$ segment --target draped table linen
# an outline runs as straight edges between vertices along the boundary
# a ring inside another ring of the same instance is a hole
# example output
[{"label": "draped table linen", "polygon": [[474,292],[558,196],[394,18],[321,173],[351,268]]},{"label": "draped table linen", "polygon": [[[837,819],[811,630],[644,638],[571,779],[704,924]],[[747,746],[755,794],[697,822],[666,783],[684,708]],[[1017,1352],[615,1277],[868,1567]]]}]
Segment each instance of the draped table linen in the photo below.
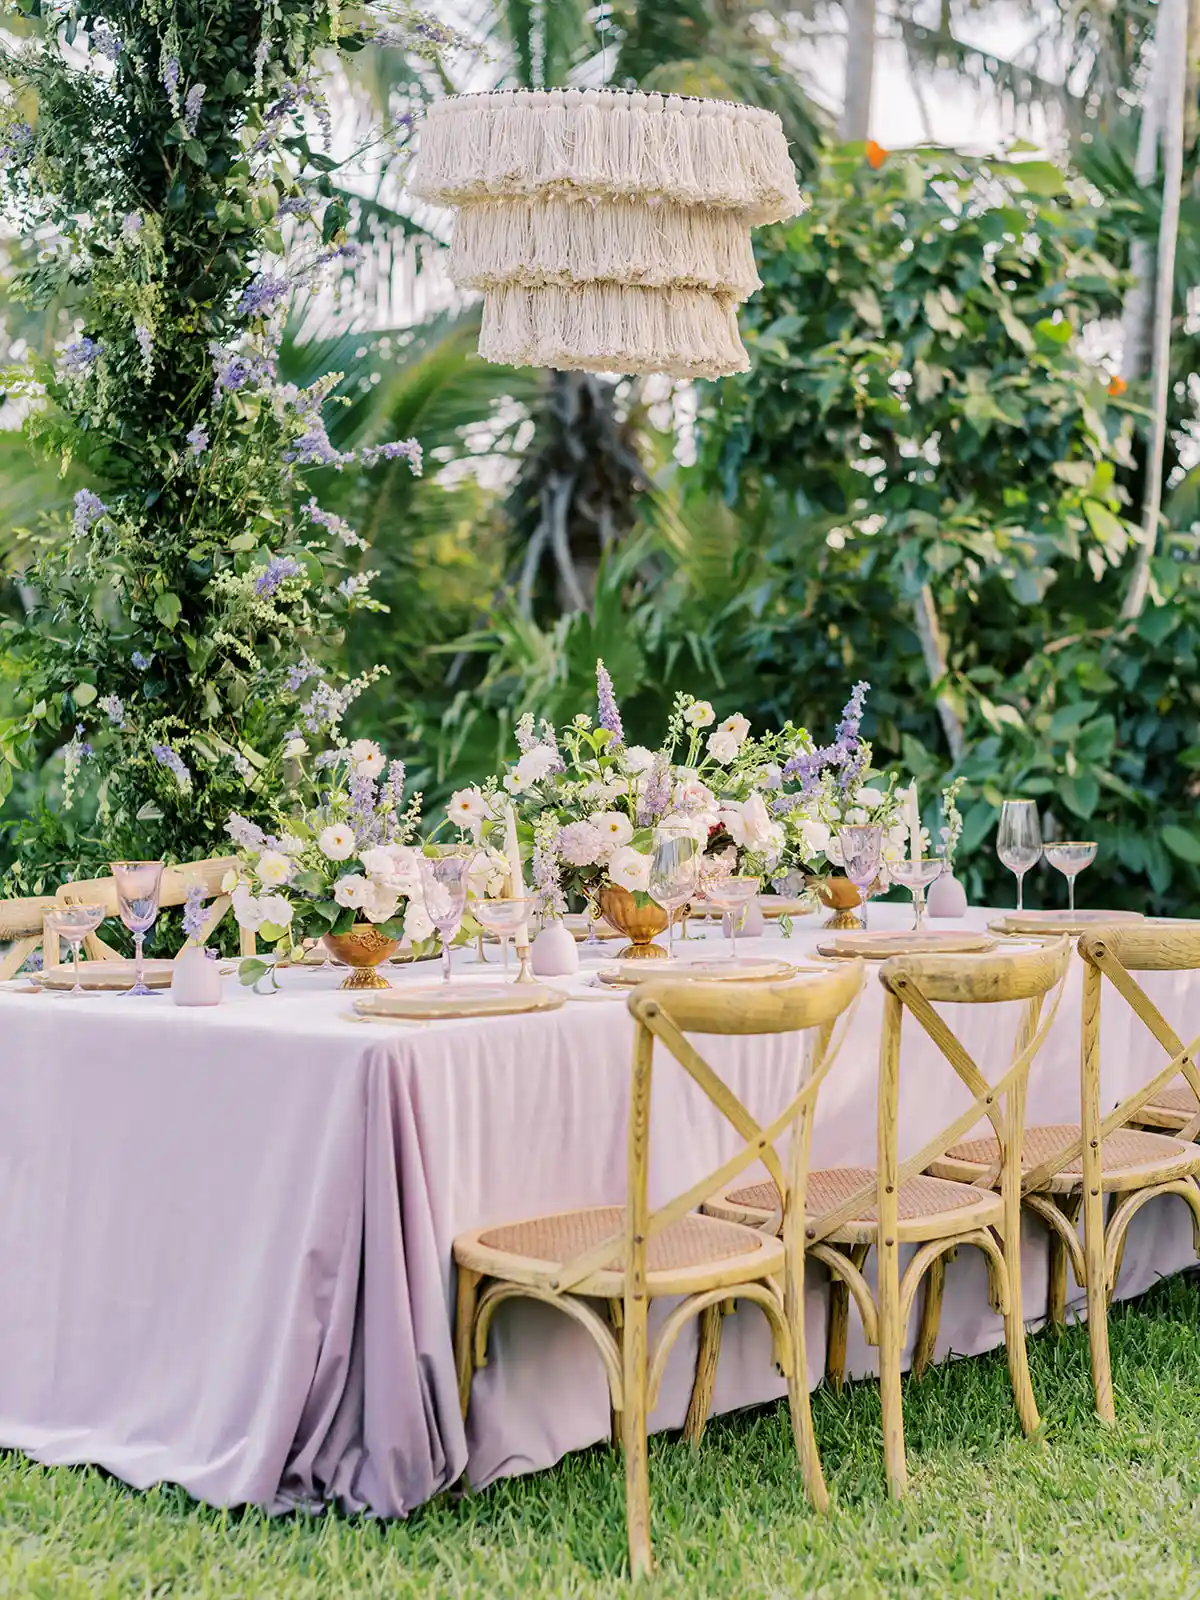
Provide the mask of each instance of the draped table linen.
[{"label": "draped table linen", "polygon": [[[452,1239],[462,1231],[549,1211],[624,1200],[627,1081],[634,1028],[621,997],[568,1003],[556,1013],[421,1025],[362,1025],[330,973],[289,971],[277,996],[253,997],[229,981],[223,1006],[201,1011],[107,995],[76,1002],[0,991],[0,1443],[48,1463],[95,1462],[139,1488],[165,1479],[214,1504],[256,1503],[277,1511],[328,1502],[401,1516],[467,1473],[474,1486],[541,1467],[609,1435],[608,1387],[585,1332],[550,1307],[530,1302],[502,1306],[493,1325],[488,1366],[476,1375],[467,1427],[459,1416],[452,1344]],[[875,965],[818,1105],[813,1165],[873,1165],[881,993]],[[664,1201],[733,1153],[739,1138],[677,1064],[656,1055],[650,1199]],[[916,1149],[969,1102],[967,1091],[909,1018],[901,1067],[902,1154]],[[1081,962],[1074,958],[1060,1011],[1030,1080],[1030,1121],[1078,1121]],[[796,1084],[794,1039],[701,1039],[699,1045],[755,1115],[766,1121]],[[761,1312],[747,1304],[726,1320],[714,1407],[725,1411],[783,1394]],[[965,1250],[949,1265],[937,1357],[978,1353],[1003,1342],[978,1251]],[[1171,1197],[1133,1219],[1118,1294],[1131,1295],[1194,1260],[1187,1208]],[[1104,996],[1103,1107],[1148,1079],[1165,1058],[1121,1000]],[[1017,1007],[947,1006],[944,1014],[993,1079],[1011,1054]],[[1185,1038],[1200,1031],[1200,984],[1192,973],[1145,974],[1147,990]],[[673,1351],[652,1427],[682,1425],[694,1366],[695,1329]],[[1039,1228],[1025,1226],[1025,1313],[1032,1323],[1045,1310],[1046,1248]],[[789,941],[774,929],[744,952],[802,960],[816,951],[818,920],[801,919]],[[813,1270],[807,1300],[811,1383],[823,1370],[826,1278]],[[865,1376],[875,1367],[852,1312],[849,1371]],[[907,926],[907,907],[873,907],[873,925]],[[430,983],[427,967],[397,973],[396,983]],[[587,968],[612,962],[610,945]]]}]

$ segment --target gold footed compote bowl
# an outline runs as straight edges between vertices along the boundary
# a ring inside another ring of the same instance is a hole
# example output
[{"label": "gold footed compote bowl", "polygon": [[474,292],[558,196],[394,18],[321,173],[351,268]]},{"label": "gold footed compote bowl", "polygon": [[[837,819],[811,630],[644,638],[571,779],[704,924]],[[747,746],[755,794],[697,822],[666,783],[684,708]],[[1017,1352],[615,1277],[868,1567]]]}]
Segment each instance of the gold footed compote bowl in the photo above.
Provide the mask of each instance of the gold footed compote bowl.
[{"label": "gold footed compote bowl", "polygon": [[1066,877],[1068,885],[1069,912],[1073,917],[1075,910],[1075,878],[1095,860],[1099,845],[1094,841],[1055,841],[1044,846],[1042,852],[1045,859]]},{"label": "gold footed compote bowl", "polygon": [[348,932],[341,934],[328,933],[322,936],[322,944],[339,961],[351,969],[339,988],[344,990],[369,990],[390,988],[391,984],[378,970],[379,965],[391,957],[399,947],[400,941],[384,936],[371,922],[355,923]]}]

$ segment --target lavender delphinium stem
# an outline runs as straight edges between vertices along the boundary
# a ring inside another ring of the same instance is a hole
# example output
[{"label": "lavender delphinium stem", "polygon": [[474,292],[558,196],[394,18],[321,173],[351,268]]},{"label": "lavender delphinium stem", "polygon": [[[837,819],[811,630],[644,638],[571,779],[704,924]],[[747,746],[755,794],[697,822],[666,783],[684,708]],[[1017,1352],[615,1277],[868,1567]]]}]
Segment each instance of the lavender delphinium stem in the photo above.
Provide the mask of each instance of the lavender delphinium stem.
[{"label": "lavender delphinium stem", "polygon": [[599,725],[613,735],[612,745],[617,748],[624,744],[623,727],[611,677],[604,665],[602,659],[598,659],[596,669],[598,712]]}]

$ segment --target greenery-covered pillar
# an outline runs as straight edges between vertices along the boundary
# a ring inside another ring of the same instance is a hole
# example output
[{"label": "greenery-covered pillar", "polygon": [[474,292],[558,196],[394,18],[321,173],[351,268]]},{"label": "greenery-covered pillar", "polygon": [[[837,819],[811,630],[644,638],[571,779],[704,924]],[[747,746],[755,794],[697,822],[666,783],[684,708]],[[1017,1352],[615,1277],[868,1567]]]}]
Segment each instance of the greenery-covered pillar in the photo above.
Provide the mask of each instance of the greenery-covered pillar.
[{"label": "greenery-covered pillar", "polygon": [[[412,11],[289,0],[78,0],[21,0],[4,8],[38,25],[26,40],[5,45],[0,70],[9,87],[0,123],[5,215],[28,243],[16,291],[36,306],[68,308],[77,326],[56,360],[6,375],[7,389],[28,399],[31,446],[87,472],[69,523],[46,529],[41,561],[27,576],[34,603],[24,623],[6,623],[2,646],[16,659],[25,698],[20,714],[0,723],[0,800],[17,770],[62,749],[64,801],[76,791],[100,853],[195,856],[211,851],[231,810],[260,813],[282,778],[288,739],[334,736],[358,685],[330,682],[319,662],[369,600],[367,578],[346,575],[346,550],[360,563],[356,534],[312,500],[302,481],[307,466],[359,470],[400,455],[419,471],[419,447],[407,440],[340,455],[330,444],[321,410],[338,374],[298,391],[275,380],[281,321],[293,292],[353,266],[358,248],[344,234],[350,213],[330,181],[336,163],[317,64],[332,50],[355,51],[369,40],[434,53],[450,31]],[[32,860],[25,877],[81,864]]]}]

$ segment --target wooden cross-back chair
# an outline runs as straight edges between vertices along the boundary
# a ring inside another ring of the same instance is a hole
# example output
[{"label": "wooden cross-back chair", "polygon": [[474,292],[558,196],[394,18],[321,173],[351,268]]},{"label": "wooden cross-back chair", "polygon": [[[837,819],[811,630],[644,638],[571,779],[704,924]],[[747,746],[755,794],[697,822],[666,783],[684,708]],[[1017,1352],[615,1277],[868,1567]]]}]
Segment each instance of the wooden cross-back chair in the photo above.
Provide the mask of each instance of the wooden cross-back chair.
[{"label": "wooden cross-back chair", "polygon": [[[625,1455],[627,1528],[631,1569],[636,1576],[652,1568],[646,1429],[670,1351],[684,1326],[734,1296],[760,1305],[771,1326],[775,1359],[787,1378],[793,1430],[809,1496],[823,1510],[828,1498],[813,1435],[807,1383],[803,1311],[805,1182],[813,1110],[820,1085],[836,1054],[833,1028],[861,991],[863,965],[857,963],[785,984],[648,982],[634,990],[627,1001],[636,1025],[630,1084],[626,1205],[593,1207],[477,1230],[454,1240],[457,1269],[456,1354],[461,1403],[466,1416],[473,1372],[485,1363],[489,1327],[498,1304],[515,1297],[530,1297],[556,1306],[587,1329],[602,1356]],[[648,1200],[652,1064],[656,1043],[666,1047],[743,1140],[735,1155],[664,1205],[651,1211]],[[759,1125],[688,1038],[688,1034],[741,1035],[804,1034],[797,1060],[799,1090],[768,1125]],[[703,1215],[696,1208],[756,1161],[765,1162],[784,1198],[782,1238]],[[682,1297],[649,1346],[646,1315],[651,1298]],[[774,1146],[790,1132],[786,1169]]]},{"label": "wooden cross-back chair", "polygon": [[[812,1169],[808,1184],[807,1253],[831,1271],[831,1307],[826,1371],[836,1386],[845,1375],[847,1298],[853,1294],[868,1343],[878,1347],[887,1478],[892,1494],[902,1494],[907,1482],[900,1381],[905,1336],[919,1285],[927,1274],[925,1309],[913,1364],[918,1371],[932,1359],[947,1256],[963,1244],[978,1247],[987,1260],[993,1305],[1003,1314],[1010,1375],[1020,1421],[1027,1434],[1038,1426],[1038,1413],[1028,1372],[1022,1305],[1019,1240],[1020,1184],[1018,1160],[1029,1070],[1047,1035],[1067,973],[1071,946],[1065,938],[1033,951],[998,954],[897,957],[884,962],[878,975],[886,994],[878,1071],[877,1168]],[[975,1097],[970,1106],[904,1161],[899,1158],[899,1098],[902,1022],[908,1012]],[[996,1081],[991,1081],[935,1008],[935,1003],[1025,1003],[1011,1061]],[[995,1152],[977,1184],[928,1175],[948,1148],[985,1118],[992,1124]],[[729,1186],[706,1207],[715,1216],[771,1227],[778,1210],[774,1186]],[[863,1270],[869,1251],[876,1250],[876,1287],[873,1291]],[[901,1276],[898,1253],[902,1244],[918,1246]],[[1044,999],[1054,989],[1053,1005],[1043,1014]]]},{"label": "wooden cross-back chair", "polygon": [[0,898],[0,944],[8,944],[8,950],[0,956],[0,982],[6,981],[16,975],[29,957],[41,948],[44,935],[44,919],[47,912],[55,908],[56,902],[52,896]]},{"label": "wooden cross-back chair", "polygon": [[[1105,1421],[1115,1421],[1107,1325],[1108,1304],[1119,1272],[1125,1238],[1132,1217],[1153,1198],[1174,1193],[1191,1207],[1196,1247],[1200,1254],[1200,1148],[1189,1141],[1200,1128],[1200,1077],[1196,1063],[1200,1037],[1186,1047],[1131,973],[1200,968],[1200,928],[1177,929],[1131,924],[1099,929],[1080,938],[1078,949],[1084,963],[1081,1057],[1081,1123],[1028,1128],[1026,1134],[1022,1183],[1025,1207],[1048,1224],[1051,1246],[1049,1317],[1056,1322],[1065,1319],[1066,1269],[1069,1260],[1078,1285],[1086,1290],[1096,1412]],[[1105,1115],[1101,1113],[1100,1056],[1101,997],[1105,978],[1128,1003],[1169,1057],[1164,1067]],[[1166,1091],[1178,1088],[1177,1079],[1193,1098],[1197,1114],[1181,1117],[1179,1138],[1135,1126],[1156,1112]],[[945,1170],[964,1176],[992,1158],[982,1142],[949,1151]],[[1076,1231],[1081,1208],[1083,1216],[1083,1246]],[[1113,1205],[1106,1225],[1105,1195]]]},{"label": "wooden cross-back chair", "polygon": [[[165,868],[162,876],[160,906],[167,908],[184,904],[191,889],[199,884],[205,901],[210,902],[197,944],[206,944],[231,906],[231,897],[222,891],[221,884],[227,872],[239,865],[236,857],[224,857],[186,863]],[[120,917],[115,880],[109,876],[64,884],[57,890],[54,902],[49,908],[86,904],[103,904],[111,917]],[[83,942],[89,959],[123,959],[121,955],[93,934]],[[45,931],[45,959],[48,966],[60,964],[60,940],[50,927]],[[242,956],[253,956],[256,951],[256,938],[253,932],[239,928],[239,948]]]}]

